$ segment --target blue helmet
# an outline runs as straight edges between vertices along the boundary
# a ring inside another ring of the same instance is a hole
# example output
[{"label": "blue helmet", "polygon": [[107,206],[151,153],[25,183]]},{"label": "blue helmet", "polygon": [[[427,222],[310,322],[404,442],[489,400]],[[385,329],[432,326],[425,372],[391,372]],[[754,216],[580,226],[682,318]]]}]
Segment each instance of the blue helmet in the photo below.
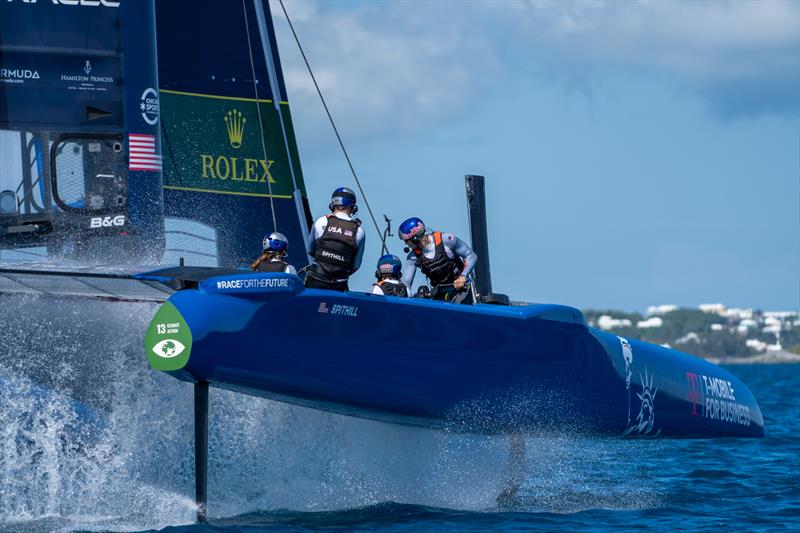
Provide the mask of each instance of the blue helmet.
[{"label": "blue helmet", "polygon": [[425,235],[426,229],[424,222],[420,219],[416,217],[412,217],[401,223],[399,227],[399,236],[403,241],[416,240],[420,239],[421,237]]},{"label": "blue helmet", "polygon": [[357,210],[356,201],[356,195],[351,189],[344,187],[340,187],[333,192],[329,206],[329,209],[333,210],[335,208],[352,208],[354,214]]},{"label": "blue helmet", "polygon": [[388,254],[382,256],[378,261],[377,265],[376,276],[380,277],[384,275],[399,276],[401,272],[402,266],[400,259],[394,255]]},{"label": "blue helmet", "polygon": [[274,232],[265,236],[263,240],[263,251],[284,252],[288,249],[288,240],[282,233]]}]

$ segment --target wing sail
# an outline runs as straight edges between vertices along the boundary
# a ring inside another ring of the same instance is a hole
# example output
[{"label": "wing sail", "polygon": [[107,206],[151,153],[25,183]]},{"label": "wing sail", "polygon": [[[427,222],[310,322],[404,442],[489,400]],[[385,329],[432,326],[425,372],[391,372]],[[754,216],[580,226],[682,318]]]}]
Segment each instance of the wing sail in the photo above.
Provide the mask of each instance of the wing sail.
[{"label": "wing sail", "polygon": [[[160,96],[160,119],[163,153],[163,192],[167,227],[179,220],[202,225],[214,244],[215,258],[208,263],[226,266],[246,264],[261,252],[260,244],[264,235],[277,229],[289,238],[289,262],[299,268],[309,264],[303,246],[307,233],[306,191],[268,2],[253,0],[224,4],[215,0],[158,0],[156,4],[156,16]],[[198,245],[178,235],[168,235],[167,248],[188,248]],[[176,27],[187,28],[187,32],[175,32]]]}]

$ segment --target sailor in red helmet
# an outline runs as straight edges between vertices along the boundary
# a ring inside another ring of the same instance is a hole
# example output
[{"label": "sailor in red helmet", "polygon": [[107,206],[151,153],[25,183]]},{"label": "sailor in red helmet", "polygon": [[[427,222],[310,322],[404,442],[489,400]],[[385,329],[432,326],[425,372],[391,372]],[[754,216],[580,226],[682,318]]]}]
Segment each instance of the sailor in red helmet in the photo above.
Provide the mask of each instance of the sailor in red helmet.
[{"label": "sailor in red helmet", "polygon": [[472,304],[473,300],[468,278],[478,259],[477,254],[462,240],[450,233],[434,232],[428,233],[423,221],[415,216],[404,221],[399,227],[400,237],[410,249],[403,270],[402,282],[410,288],[417,269],[421,270],[432,284],[432,299],[459,303]]},{"label": "sailor in red helmet", "polygon": [[317,219],[310,233],[307,244],[307,251],[314,261],[307,271],[305,287],[344,291],[349,290],[348,278],[360,268],[363,255],[365,242],[365,234],[360,221],[355,216],[357,210],[355,193],[348,188],[340,187],[333,192],[330,205],[331,213]]}]

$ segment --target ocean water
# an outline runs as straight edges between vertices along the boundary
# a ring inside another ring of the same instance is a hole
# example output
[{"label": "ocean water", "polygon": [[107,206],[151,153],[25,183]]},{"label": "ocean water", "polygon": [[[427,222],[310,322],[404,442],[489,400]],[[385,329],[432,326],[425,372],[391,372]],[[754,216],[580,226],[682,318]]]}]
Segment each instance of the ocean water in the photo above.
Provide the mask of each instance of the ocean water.
[{"label": "ocean water", "polygon": [[575,436],[527,437],[523,484],[518,496],[500,507],[496,499],[510,475],[506,438],[475,436],[389,425],[328,414],[211,389],[209,523],[194,525],[192,409],[192,387],[148,369],[142,351],[141,336],[156,307],[146,304],[124,305],[96,301],[91,305],[33,297],[21,302],[0,301],[0,520],[0,531],[268,531],[367,530],[410,531],[491,530],[504,531],[617,529],[800,531],[800,365],[757,365],[730,368],[753,390],[765,416],[767,434],[765,439],[667,440],[598,439]]}]

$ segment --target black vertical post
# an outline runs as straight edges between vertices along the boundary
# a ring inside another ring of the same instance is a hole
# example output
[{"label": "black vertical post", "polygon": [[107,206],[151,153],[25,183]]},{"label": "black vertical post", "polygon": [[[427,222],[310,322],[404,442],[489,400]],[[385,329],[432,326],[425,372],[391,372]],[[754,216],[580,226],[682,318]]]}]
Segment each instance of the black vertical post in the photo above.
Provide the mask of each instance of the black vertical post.
[{"label": "black vertical post", "polygon": [[485,176],[471,175],[465,175],[466,190],[469,212],[469,216],[472,247],[478,256],[478,260],[474,272],[477,289],[481,296],[485,296],[492,292],[486,213],[485,196]]},{"label": "black vertical post", "polygon": [[208,470],[208,402],[209,386],[208,382],[196,382],[194,386],[195,445],[195,466],[196,500],[198,506],[197,517],[198,522],[205,522],[207,517],[207,492]]}]

